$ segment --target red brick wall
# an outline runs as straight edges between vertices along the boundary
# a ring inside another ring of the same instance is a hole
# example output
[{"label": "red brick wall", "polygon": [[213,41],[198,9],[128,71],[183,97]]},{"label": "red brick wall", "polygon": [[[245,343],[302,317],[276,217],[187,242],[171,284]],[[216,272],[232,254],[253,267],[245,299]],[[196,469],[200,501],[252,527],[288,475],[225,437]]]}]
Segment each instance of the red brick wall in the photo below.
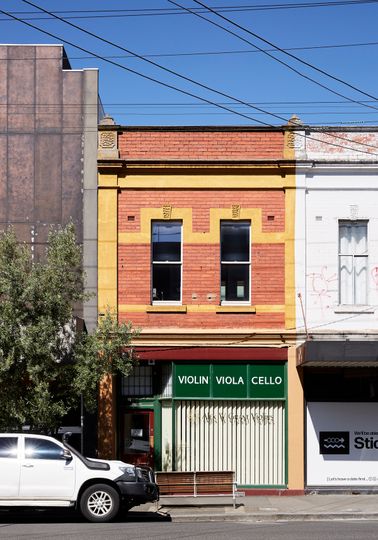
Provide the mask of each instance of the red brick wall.
[{"label": "red brick wall", "polygon": [[[210,222],[210,208],[231,208],[231,204],[241,204],[242,208],[262,208],[262,232],[283,232],[285,229],[284,190],[273,190],[269,191],[263,190],[208,190],[204,189],[198,190],[130,190],[122,190],[119,196],[119,204],[118,226],[120,232],[140,232],[140,208],[159,208],[168,203],[174,207],[185,208],[192,208],[193,223],[192,228],[193,232],[209,232]],[[128,221],[128,216],[133,217],[135,221]],[[269,220],[267,216],[274,216],[274,220]],[[206,176],[203,183],[206,185]]]},{"label": "red brick wall", "polygon": [[[140,208],[158,208],[168,202],[177,208],[192,208],[193,222],[192,227],[194,232],[208,232],[210,227],[210,208],[229,208],[233,202],[241,204],[242,208],[262,208],[263,224],[263,232],[283,232],[285,227],[284,218],[284,191],[216,190],[123,190],[119,196],[119,232],[140,232]],[[218,306],[220,290],[220,244],[183,243],[183,264],[182,301],[184,305]],[[284,313],[229,314],[221,313],[149,313],[121,313],[120,320],[130,320],[136,325],[144,328],[159,327],[242,328],[274,328],[284,325]],[[285,304],[284,288],[285,248],[284,243],[253,243],[253,222],[252,225],[252,304]],[[118,252],[118,302],[122,305],[149,305],[151,301],[150,291],[151,283],[150,244],[120,244]],[[274,216],[274,220],[268,220],[266,216]],[[128,221],[127,216],[133,216],[133,221]]]},{"label": "red brick wall", "polygon": [[151,328],[192,328],[215,329],[219,328],[230,329],[247,329],[253,332],[253,329],[262,328],[267,329],[282,328],[284,325],[284,313],[264,313],[248,314],[244,313],[232,314],[200,313],[143,313],[126,312],[118,314],[120,322],[127,322],[131,321],[136,328],[146,329]]},{"label": "red brick wall", "polygon": [[198,132],[166,131],[126,131],[119,134],[119,142],[120,158],[127,160],[235,160],[278,159],[283,159],[284,137],[283,132],[231,132],[227,131],[209,132],[204,131]]}]

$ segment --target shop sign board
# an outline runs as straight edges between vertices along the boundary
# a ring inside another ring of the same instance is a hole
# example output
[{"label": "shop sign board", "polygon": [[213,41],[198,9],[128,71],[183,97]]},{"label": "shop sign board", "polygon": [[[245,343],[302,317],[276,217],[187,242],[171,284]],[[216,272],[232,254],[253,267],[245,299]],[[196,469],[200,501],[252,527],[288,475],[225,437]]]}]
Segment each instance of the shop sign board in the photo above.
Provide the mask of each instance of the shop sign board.
[{"label": "shop sign board", "polygon": [[322,402],[308,402],[307,407],[307,486],[369,486],[378,485],[378,403],[344,403]]},{"label": "shop sign board", "polygon": [[285,365],[276,363],[268,364],[220,364],[203,363],[199,364],[174,364],[174,384],[173,389],[174,397],[185,398],[244,399],[281,399],[285,398]]}]

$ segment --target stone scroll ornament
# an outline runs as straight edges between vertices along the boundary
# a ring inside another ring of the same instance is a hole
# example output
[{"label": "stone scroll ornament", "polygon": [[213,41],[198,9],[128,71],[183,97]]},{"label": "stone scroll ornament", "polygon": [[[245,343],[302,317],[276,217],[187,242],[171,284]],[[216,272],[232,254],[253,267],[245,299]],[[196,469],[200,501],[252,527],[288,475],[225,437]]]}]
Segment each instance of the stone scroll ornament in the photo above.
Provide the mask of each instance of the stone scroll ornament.
[{"label": "stone scroll ornament", "polygon": [[172,205],[168,204],[164,204],[163,209],[162,207],[163,213],[163,219],[167,220],[171,219],[172,213]]},{"label": "stone scroll ornament", "polygon": [[232,212],[232,219],[240,219],[241,209],[241,205],[239,204],[232,204],[231,210]]}]

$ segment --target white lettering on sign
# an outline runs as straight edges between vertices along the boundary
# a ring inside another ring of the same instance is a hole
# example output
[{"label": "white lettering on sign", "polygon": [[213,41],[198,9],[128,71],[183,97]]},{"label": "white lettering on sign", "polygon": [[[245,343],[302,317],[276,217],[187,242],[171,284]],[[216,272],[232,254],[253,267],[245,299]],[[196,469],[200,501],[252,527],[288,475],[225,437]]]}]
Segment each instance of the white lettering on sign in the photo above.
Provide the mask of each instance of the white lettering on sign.
[{"label": "white lettering on sign", "polygon": [[186,376],[182,376],[178,375],[179,383],[182,384],[197,385],[208,384],[209,382],[209,376],[190,376],[192,375]]},{"label": "white lettering on sign", "polygon": [[282,377],[278,376],[274,377],[270,376],[271,377],[263,376],[256,376],[252,377],[251,382],[254,385],[278,385],[282,384]]},{"label": "white lettering on sign", "polygon": [[217,384],[236,385],[241,385],[239,384],[245,385],[244,380],[242,376],[239,376],[239,378],[235,377],[227,376],[216,376],[216,380]]}]

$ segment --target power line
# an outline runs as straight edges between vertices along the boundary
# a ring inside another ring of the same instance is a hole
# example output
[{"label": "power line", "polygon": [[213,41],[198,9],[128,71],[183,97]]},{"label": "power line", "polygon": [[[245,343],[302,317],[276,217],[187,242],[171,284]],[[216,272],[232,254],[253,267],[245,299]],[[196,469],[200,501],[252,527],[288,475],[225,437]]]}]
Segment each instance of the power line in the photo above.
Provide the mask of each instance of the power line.
[{"label": "power line", "polygon": [[[376,109],[378,108],[362,102],[357,101],[337,92],[336,92],[315,80],[305,75],[286,63],[265,51],[264,53],[275,60],[301,76],[314,82],[320,86],[327,89],[333,93],[345,98],[355,103],[362,104],[366,107]],[[238,28],[243,30],[271,46],[284,53],[284,51],[269,41],[268,41],[238,24],[218,13],[214,10],[198,0],[192,0],[197,4],[209,10],[212,13],[225,20]],[[375,97],[360,90],[346,82],[334,77],[320,69],[307,62],[303,61],[294,55],[290,53],[285,52],[289,56],[318,71],[362,93],[371,98],[376,99]],[[193,13],[197,16],[205,20],[209,23],[221,28],[228,33],[235,36],[239,39],[246,42],[262,51],[258,46],[250,42],[244,38],[233,32],[223,26],[216,23],[197,13]],[[192,12],[189,8],[184,7],[172,0],[167,0],[171,3],[178,6],[187,11]],[[356,143],[362,146],[369,146],[364,143]],[[340,139],[340,137],[329,135],[334,138]]]},{"label": "power line", "polygon": [[[221,92],[201,83],[200,83],[173,70],[166,68],[155,62],[142,57],[136,53],[116,44],[111,41],[101,37],[96,34],[70,22],[62,20],[59,16],[55,15],[50,12],[27,0],[21,0],[25,3],[40,10],[45,13],[52,14],[54,17],[68,25],[85,33],[101,41],[116,47],[126,52],[134,55],[138,58],[169,73],[179,77],[193,84],[199,85],[201,87],[233,100],[245,106],[253,108],[254,110],[264,114],[268,114],[285,122],[288,120],[279,114],[274,113],[261,109],[261,108],[238,99],[223,92]],[[364,105],[364,106],[378,110],[377,108],[370,105]]]},{"label": "power line", "polygon": [[[248,105],[267,105],[276,106],[280,105],[303,106],[346,106],[352,106],[354,104],[344,100],[335,100],[331,101],[321,100],[316,101],[275,101],[253,102],[248,102]],[[151,106],[174,107],[208,107],[207,103],[185,102],[150,102],[102,102],[102,106],[125,106],[142,107]],[[26,108],[39,106],[52,107],[61,107],[63,103],[30,102],[32,103],[0,103],[0,107],[12,106],[17,107],[21,106]],[[64,107],[78,108],[82,107],[82,103],[68,103],[64,102]],[[235,104],[232,102],[218,102],[219,104],[226,105]],[[97,108],[98,104],[88,104],[87,107]],[[373,100],[365,100],[366,103],[377,103]],[[365,111],[360,114],[370,114]]]},{"label": "power line", "polygon": [[181,89],[175,86],[160,80],[127,67],[112,60],[105,58],[98,54],[73,43],[46,30],[42,29],[9,13],[0,9],[0,13],[7,15],[27,26],[69,45],[98,59],[120,68],[135,75],[137,75],[145,79],[165,87],[179,92],[183,94],[231,112],[239,116],[266,126],[272,127],[272,125],[239,112],[235,111],[208,99],[197,95],[189,91]]},{"label": "power line", "polygon": [[[272,125],[229,108],[207,99],[196,95],[191,92],[184,90],[132,69],[111,60],[104,58],[100,55],[55,35],[48,31],[40,28],[34,25],[14,16],[0,9],[0,13],[10,16],[16,20],[55,39],[59,40],[99,59],[148,80],[168,88],[174,90],[222,109],[233,113],[234,114],[264,125],[270,127],[274,127]],[[367,154],[370,156],[378,154],[340,145],[336,143],[327,142],[326,144],[334,147],[338,147],[343,149],[347,149],[361,153]],[[307,138],[319,142],[324,142],[313,137],[307,136]],[[296,134],[301,137],[305,136],[300,133]],[[231,95],[231,99],[235,99]]]},{"label": "power line", "polygon": [[[128,115],[155,116],[167,115],[172,116],[185,116],[189,114],[197,116],[232,114],[234,113],[226,112],[198,112],[196,111],[188,113],[187,111],[179,112],[168,112],[164,111],[160,112],[134,112],[116,111],[112,111],[113,114],[121,115],[126,116]],[[344,115],[348,113],[342,112],[337,112],[329,111],[324,112],[320,111],[314,112],[306,112],[296,111],[297,114],[305,114],[311,116],[327,115],[331,116]],[[291,114],[291,111],[281,111],[277,114]],[[355,112],[353,113],[349,113],[349,115],[358,115],[359,113]],[[12,113],[16,115],[18,114],[21,115],[25,114],[21,112],[19,113]],[[261,115],[265,113],[263,113],[255,113]],[[55,113],[46,113],[49,114],[57,114]],[[25,113],[28,114],[33,114],[31,113]]]},{"label": "power line", "polygon": [[[54,11],[55,14],[68,15],[63,19],[117,18],[151,16],[156,16],[187,15],[181,9],[167,8],[145,8],[141,9],[127,9],[81,10],[60,10]],[[260,11],[285,10],[330,7],[346,7],[348,6],[376,4],[378,0],[338,0],[334,1],[289,3],[275,4],[247,5],[219,6],[213,6],[217,11],[226,13],[237,12]],[[16,15],[33,15],[31,17],[23,20],[45,20],[51,17],[33,17],[38,12],[30,11],[14,11],[8,13]],[[196,11],[200,13],[206,13],[206,9],[196,8]]]},{"label": "power line", "polygon": [[[36,8],[43,12],[48,14],[61,21],[91,36],[132,55],[157,67],[164,70],[193,84],[195,84],[205,89],[231,99],[245,105],[250,106],[254,109],[286,122],[288,120],[271,112],[262,110],[258,107],[252,105],[247,105],[245,101],[238,99],[223,92],[221,92],[181,74],[175,71],[165,67],[142,56],[102,37],[79,26],[69,22],[37,5],[27,0],[22,0],[23,2]],[[361,105],[357,100],[353,100],[342,94],[334,91],[311,78],[309,79],[320,86],[329,90],[337,95],[353,102]],[[378,109],[375,107],[362,102],[362,105],[369,108]],[[298,73],[298,71],[284,63],[288,67]],[[198,3],[205,8],[208,8],[204,4]],[[282,62],[273,56],[271,57],[282,63]],[[302,74],[306,79],[310,77],[308,77]],[[252,42],[251,45],[255,46]],[[374,96],[366,95],[370,97]],[[170,2],[176,4],[175,2]]]},{"label": "power line", "polygon": [[22,0],[22,2],[32,6],[44,12],[51,14],[56,18],[80,31],[105,43],[131,54],[135,57],[156,67],[166,72],[193,84],[197,85],[204,89],[215,93],[249,107],[255,110],[271,116],[287,123],[287,119],[276,114],[262,109],[256,106],[248,104],[248,103],[224,92],[212,88],[191,78],[181,74],[171,69],[165,67],[136,53],[98,35],[70,22],[64,20],[41,7],[27,0]]},{"label": "power line", "polygon": [[[222,19],[233,25],[272,47],[276,50],[303,64],[336,81],[376,101],[377,97],[376,97],[361,90],[347,82],[340,79],[315,66],[284,50],[262,37],[228,18],[221,15],[214,10],[198,0],[191,0],[199,5],[208,9],[208,11],[216,15]],[[180,7],[185,10],[191,12],[202,19],[213,25],[220,28],[241,40],[257,48],[258,50],[302,77],[309,80],[334,94],[356,103],[361,103],[332,89],[299,71],[292,66],[281,60],[260,47],[225,27],[183,6],[172,0],[168,0],[168,2]],[[364,106],[371,108],[376,108],[365,104]]]},{"label": "power line", "polygon": [[[147,58],[152,58],[159,57],[165,58],[176,57],[209,56],[213,56],[241,54],[257,54],[263,52],[274,52],[277,50],[272,48],[270,49],[263,49],[262,51],[255,49],[243,50],[209,51],[200,51],[176,53],[161,53],[141,54],[140,56]],[[297,51],[316,50],[340,48],[349,48],[369,46],[377,46],[378,42],[366,42],[364,43],[351,43],[328,45],[319,45],[296,47],[288,47],[281,49],[284,51]],[[116,59],[133,58],[132,54],[128,55],[104,55],[104,58],[111,59]],[[76,60],[91,59],[94,57],[89,55],[87,56],[70,56],[70,60]],[[11,59],[2,59],[2,61],[25,60],[25,58],[20,58],[14,57]],[[51,60],[51,57],[39,57],[38,60]],[[3,19],[8,21],[13,19]],[[24,17],[22,20],[26,20]]]}]

